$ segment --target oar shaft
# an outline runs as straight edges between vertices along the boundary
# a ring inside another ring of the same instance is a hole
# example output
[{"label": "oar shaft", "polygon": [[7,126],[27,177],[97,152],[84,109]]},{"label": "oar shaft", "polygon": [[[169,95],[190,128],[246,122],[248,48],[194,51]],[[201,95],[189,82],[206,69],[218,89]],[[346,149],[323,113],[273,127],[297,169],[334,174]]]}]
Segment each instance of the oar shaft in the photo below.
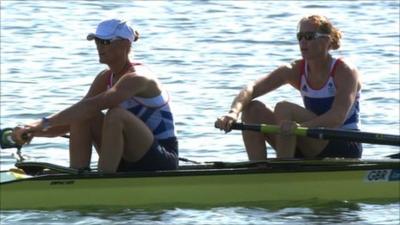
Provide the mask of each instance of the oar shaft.
[{"label": "oar shaft", "polygon": [[366,132],[347,130],[332,129],[324,128],[308,128],[307,131],[307,136],[320,139],[335,139],[352,141],[365,143],[376,144],[391,145],[400,146],[400,137],[396,135],[385,134]]},{"label": "oar shaft", "polygon": [[[391,145],[400,146],[400,136],[396,135],[376,133],[365,132],[350,130],[339,129],[321,128],[313,128],[299,127],[294,130],[294,134],[298,136],[310,137],[319,139],[332,140],[332,139],[341,140],[360,142],[365,143],[376,144]],[[247,130],[261,132],[267,134],[280,134],[280,129],[277,125],[260,124],[256,124],[234,123],[232,125],[232,129],[239,130]]]}]

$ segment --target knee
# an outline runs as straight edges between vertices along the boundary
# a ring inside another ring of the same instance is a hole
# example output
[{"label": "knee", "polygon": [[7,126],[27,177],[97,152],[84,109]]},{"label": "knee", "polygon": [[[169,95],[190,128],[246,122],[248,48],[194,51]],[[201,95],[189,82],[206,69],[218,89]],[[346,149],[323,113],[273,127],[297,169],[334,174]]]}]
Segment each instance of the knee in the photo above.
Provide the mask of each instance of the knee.
[{"label": "knee", "polygon": [[278,102],[275,106],[275,110],[273,111],[276,111],[285,110],[289,108],[292,103],[291,103],[287,101],[282,101]]},{"label": "knee", "polygon": [[89,118],[88,119],[75,121],[70,124],[71,129],[75,129],[76,128],[81,129],[85,127],[97,127],[97,126],[102,124],[104,118],[104,114],[100,112]]},{"label": "knee", "polygon": [[252,101],[243,109],[242,114],[242,118],[241,116],[242,121],[246,121],[250,118],[254,118],[261,114],[259,113],[261,112],[265,109],[265,105],[262,102],[255,100],[253,101]]},{"label": "knee", "polygon": [[123,119],[124,109],[117,107],[115,108],[113,108],[109,109],[105,115],[104,120],[104,124],[108,124],[113,123],[111,124],[116,124],[120,122],[122,122]]},{"label": "knee", "polygon": [[288,116],[285,116],[290,114],[293,103],[291,103],[287,101],[282,101],[280,102],[279,102],[275,105],[274,112],[277,117],[280,118],[284,117],[285,118]]}]

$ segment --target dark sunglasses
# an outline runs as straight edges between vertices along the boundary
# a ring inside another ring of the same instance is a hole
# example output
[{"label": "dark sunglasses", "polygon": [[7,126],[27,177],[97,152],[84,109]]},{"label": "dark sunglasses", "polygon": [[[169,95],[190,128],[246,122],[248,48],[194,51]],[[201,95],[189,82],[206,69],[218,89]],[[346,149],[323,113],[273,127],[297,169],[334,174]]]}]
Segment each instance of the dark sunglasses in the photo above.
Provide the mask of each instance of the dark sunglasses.
[{"label": "dark sunglasses", "polygon": [[297,40],[300,41],[304,38],[304,39],[308,41],[318,39],[316,38],[323,37],[327,37],[331,36],[328,34],[324,34],[316,32],[298,32],[297,35]]},{"label": "dark sunglasses", "polygon": [[123,40],[119,38],[109,39],[105,39],[97,38],[96,36],[95,40],[96,44],[106,45],[110,45],[112,42],[119,40]]}]

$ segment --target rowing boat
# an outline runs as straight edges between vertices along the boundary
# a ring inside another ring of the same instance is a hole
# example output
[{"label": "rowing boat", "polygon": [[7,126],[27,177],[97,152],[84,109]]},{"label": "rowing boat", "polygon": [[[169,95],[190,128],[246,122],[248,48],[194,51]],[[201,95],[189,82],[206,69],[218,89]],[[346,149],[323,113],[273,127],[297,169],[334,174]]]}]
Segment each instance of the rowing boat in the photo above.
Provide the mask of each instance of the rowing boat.
[{"label": "rowing boat", "polygon": [[400,163],[399,159],[375,160],[336,159],[311,160],[271,160],[244,162],[210,162],[199,165],[181,165],[178,170],[171,171],[135,172],[111,174],[104,174],[93,172],[82,172],[48,163],[32,162],[24,162],[15,164],[17,168],[1,172],[0,194],[1,198],[0,210],[29,209],[35,209],[120,208],[130,208],[153,209],[180,207],[194,207],[198,208],[222,206],[252,206],[269,205],[283,202],[288,205],[300,202],[315,201],[379,202],[400,202]]},{"label": "rowing boat", "polygon": [[[197,165],[181,165],[178,170],[164,171],[141,171],[125,173],[105,174],[95,172],[79,171],[54,164],[37,162],[22,162],[21,147],[12,142],[11,138],[12,129],[2,129],[0,143],[2,148],[16,147],[20,161],[16,164],[16,168],[1,172],[0,193],[0,210],[24,209],[131,208],[145,208],[156,209],[172,207],[191,207],[240,206],[288,205],[298,203],[322,201],[373,202],[400,202],[400,159],[374,160],[343,159],[302,160],[300,159],[286,160],[273,159],[260,161],[234,162],[210,162]],[[400,137],[396,135],[373,133],[335,129],[298,127],[294,131],[295,135],[324,139],[334,139],[400,146]],[[239,124],[233,124],[232,129],[247,130],[265,133],[279,133],[278,126],[265,124]]]}]

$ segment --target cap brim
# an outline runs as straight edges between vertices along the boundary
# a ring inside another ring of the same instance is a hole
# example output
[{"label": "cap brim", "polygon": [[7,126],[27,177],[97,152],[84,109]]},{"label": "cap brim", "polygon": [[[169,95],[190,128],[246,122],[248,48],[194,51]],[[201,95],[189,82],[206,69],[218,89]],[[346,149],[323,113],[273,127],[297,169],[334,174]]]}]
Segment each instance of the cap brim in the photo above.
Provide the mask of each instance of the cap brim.
[{"label": "cap brim", "polygon": [[95,39],[96,37],[97,36],[93,33],[89,33],[87,36],[87,40],[90,41]]}]

